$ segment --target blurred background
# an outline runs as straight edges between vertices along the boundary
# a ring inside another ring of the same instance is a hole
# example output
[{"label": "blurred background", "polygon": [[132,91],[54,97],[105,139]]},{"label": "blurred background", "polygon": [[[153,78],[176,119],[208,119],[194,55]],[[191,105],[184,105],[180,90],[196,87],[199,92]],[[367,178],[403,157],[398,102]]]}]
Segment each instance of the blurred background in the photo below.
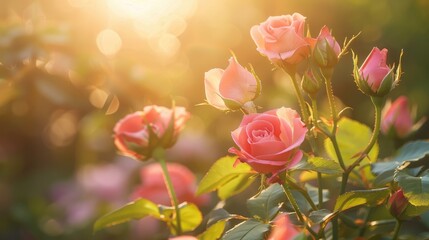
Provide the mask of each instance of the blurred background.
[{"label": "blurred background", "polygon": [[[297,108],[293,89],[282,72],[273,70],[273,66],[257,52],[249,33],[251,26],[258,24],[270,16],[298,12],[306,16],[312,36],[317,36],[320,28],[325,24],[331,28],[338,42],[362,32],[351,48],[359,55],[361,63],[374,46],[389,49],[388,64],[398,62],[400,50],[404,48],[403,69],[405,73],[399,86],[392,92],[391,96],[407,95],[413,104],[418,105],[418,117],[427,116],[429,112],[429,0],[341,0],[308,0],[304,1],[282,0],[213,1],[207,0],[80,0],[48,1],[1,0],[0,17],[0,239],[144,239],[136,228],[127,224],[92,235],[92,224],[97,217],[129,201],[131,193],[139,183],[139,170],[144,164],[117,154],[112,140],[112,128],[118,119],[149,104],[171,106],[173,99],[177,105],[185,106],[193,115],[175,148],[170,151],[170,160],[184,164],[200,179],[216,159],[227,154],[227,149],[233,145],[229,132],[237,127],[241,119],[241,113],[223,113],[209,106],[199,106],[204,100],[203,73],[213,68],[226,68],[232,50],[242,65],[252,64],[262,81],[263,93],[256,101],[263,111],[282,106]],[[333,85],[341,105],[353,108],[347,115],[371,126],[373,119],[371,101],[357,90],[352,78],[352,62],[350,53],[344,57],[335,70]],[[426,124],[414,138],[428,138],[429,128]]]}]

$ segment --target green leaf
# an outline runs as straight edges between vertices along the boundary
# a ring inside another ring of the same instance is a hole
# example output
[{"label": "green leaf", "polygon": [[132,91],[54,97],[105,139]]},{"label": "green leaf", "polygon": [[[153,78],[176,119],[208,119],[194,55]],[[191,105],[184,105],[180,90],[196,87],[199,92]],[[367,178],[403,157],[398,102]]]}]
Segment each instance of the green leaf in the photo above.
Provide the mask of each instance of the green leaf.
[{"label": "green leaf", "polygon": [[342,173],[342,169],[340,165],[337,162],[319,157],[308,157],[307,159],[303,159],[295,166],[294,166],[292,170],[303,170],[314,171],[325,174],[334,175],[338,175]]},{"label": "green leaf", "polygon": [[[359,155],[365,148],[370,141],[372,134],[371,129],[365,125],[353,120],[343,117],[338,123],[338,128],[336,136],[340,151],[343,158],[344,164],[347,166],[351,165]],[[338,160],[332,142],[327,138],[324,143],[326,151],[330,158],[338,162]],[[368,157],[371,161],[375,161],[377,158],[379,149],[376,143],[370,152],[369,151]]]},{"label": "green leaf", "polygon": [[[234,164],[236,160],[236,157],[227,156],[222,158],[221,158],[214,163],[208,172],[203,178],[200,183],[197,190],[198,195],[216,190],[238,177],[244,175],[254,174],[250,166],[244,163],[238,163],[234,168]],[[223,196],[228,195],[224,191],[222,194]]]},{"label": "green leaf", "polygon": [[103,216],[96,221],[93,228],[95,232],[101,229],[112,226],[132,220],[140,219],[144,217],[149,216],[160,218],[160,215],[158,207],[155,203],[145,199],[139,199],[126,205],[114,211]]},{"label": "green leaf", "polygon": [[245,240],[259,240],[264,239],[265,234],[269,231],[270,227],[270,225],[269,224],[265,224],[256,220],[252,219],[245,221],[237,225],[233,228],[226,232],[222,239],[225,240],[238,240],[236,239]]},{"label": "green leaf", "polygon": [[398,182],[398,184],[403,190],[405,196],[412,205],[417,206],[429,206],[429,172],[417,177],[412,176],[408,174],[408,171],[404,170],[395,172],[394,180]]},{"label": "green leaf", "polygon": [[405,211],[402,214],[402,216],[409,217],[411,218],[412,217],[418,216],[428,211],[429,210],[429,206],[415,206],[410,204],[406,207]]},{"label": "green leaf", "polygon": [[219,221],[209,227],[206,231],[199,235],[197,236],[198,240],[215,240],[220,239],[224,231],[226,225],[226,221]]},{"label": "green leaf", "polygon": [[236,177],[220,187],[219,187],[218,191],[218,195],[221,200],[225,200],[232,196],[233,196],[243,191],[253,183],[256,178],[256,174],[252,173],[248,173],[250,174],[241,174]]},{"label": "green leaf", "polygon": [[[180,209],[180,217],[181,227],[183,232],[193,231],[197,227],[199,226],[202,221],[202,214],[199,209],[195,204],[183,202],[179,207]],[[162,220],[166,222],[170,229],[170,233],[177,234],[177,223],[176,218],[174,212],[174,207],[161,206],[160,212],[164,217]]]},{"label": "green leaf", "polygon": [[322,209],[320,210],[314,211],[309,214],[309,218],[313,224],[318,224],[323,222],[325,218],[331,214],[332,213],[328,210],[326,209]]},{"label": "green leaf", "polygon": [[429,141],[415,141],[406,144],[399,149],[397,154],[394,157],[385,159],[384,162],[380,162],[372,164],[372,172],[376,174],[380,174],[384,172],[393,170],[400,166],[405,162],[418,162],[419,160],[423,160],[424,157],[429,154]]},{"label": "green leaf", "polygon": [[279,211],[282,204],[287,199],[284,190],[282,186],[276,183],[270,186],[257,195],[247,200],[247,207],[252,217],[261,219],[265,221],[271,220],[277,213]]},{"label": "green leaf", "polygon": [[390,194],[390,190],[387,188],[378,188],[380,189],[364,190],[358,190],[345,193],[339,196],[336,202],[335,206],[334,211],[343,211],[357,206],[366,204],[367,205],[372,206],[381,204]]}]

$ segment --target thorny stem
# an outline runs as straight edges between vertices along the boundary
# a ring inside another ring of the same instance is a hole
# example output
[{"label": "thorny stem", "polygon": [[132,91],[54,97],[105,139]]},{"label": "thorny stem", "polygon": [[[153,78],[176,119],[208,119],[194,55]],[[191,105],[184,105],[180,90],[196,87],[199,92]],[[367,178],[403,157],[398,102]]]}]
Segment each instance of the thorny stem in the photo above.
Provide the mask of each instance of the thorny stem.
[{"label": "thorny stem", "polygon": [[302,188],[297,184],[288,176],[286,175],[285,179],[289,185],[290,185],[295,189],[301,193],[310,205],[313,210],[317,210],[317,206],[316,206],[306,190]]},{"label": "thorny stem", "polygon": [[343,174],[343,176],[341,188],[341,194],[345,193],[345,188],[350,174],[356,166],[358,166],[365,157],[366,157],[377,141],[378,135],[380,130],[381,116],[381,109],[385,99],[383,98],[371,97],[372,102],[374,106],[375,112],[375,119],[374,128],[370,141],[366,147],[361,153],[355,162],[352,163]]},{"label": "thorny stem", "polygon": [[[311,97],[312,105],[312,115],[313,113],[312,120],[313,124],[315,128],[314,131],[314,138],[317,142],[317,132],[316,132],[319,127],[318,126],[318,118],[319,120],[317,102],[315,98],[316,97]],[[319,209],[321,209],[323,205],[323,197],[322,178],[322,174],[319,172],[317,172],[318,190],[318,205]],[[314,145],[317,146],[317,145],[318,144]]]},{"label": "thorny stem", "polygon": [[157,148],[154,152],[153,156],[157,159],[160,164],[163,171],[164,180],[170,197],[171,201],[174,206],[176,219],[177,227],[177,235],[181,235],[182,231],[181,224],[180,210],[178,200],[169,174],[165,160],[164,151],[165,150],[161,148]]},{"label": "thorny stem", "polygon": [[307,126],[309,126],[308,122],[309,118],[309,115],[306,106],[305,102],[300,89],[296,80],[296,78],[295,74],[296,74],[295,70],[291,70],[291,69],[288,70],[283,67],[282,66],[282,70],[289,75],[292,81],[295,91],[297,97],[301,112],[304,122]]}]

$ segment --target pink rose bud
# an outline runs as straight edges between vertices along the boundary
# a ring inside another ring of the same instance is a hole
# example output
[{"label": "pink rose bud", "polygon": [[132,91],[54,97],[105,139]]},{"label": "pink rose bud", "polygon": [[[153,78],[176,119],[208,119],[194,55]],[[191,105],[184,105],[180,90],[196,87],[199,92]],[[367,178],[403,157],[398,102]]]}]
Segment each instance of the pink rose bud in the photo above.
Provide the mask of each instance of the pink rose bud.
[{"label": "pink rose bud", "polygon": [[[354,56],[354,77],[357,84],[360,90],[367,95],[376,96],[382,97],[389,93],[396,85],[399,80],[401,73],[401,58],[397,68],[396,79],[393,69],[386,64],[387,54],[388,50],[384,48],[381,50],[375,47],[374,47],[371,52],[362,65],[358,70],[357,67],[357,58],[358,57]],[[401,56],[402,58],[402,51]]]},{"label": "pink rose bud", "polygon": [[402,188],[391,195],[391,197],[389,198],[387,206],[392,216],[393,216],[399,219],[403,217],[402,215],[409,203],[408,199],[405,197]]},{"label": "pink rose bud", "polygon": [[268,238],[268,240],[285,240],[292,239],[300,233],[295,226],[291,223],[287,214],[283,213],[277,216],[275,220],[274,225],[270,234]]},{"label": "pink rose bud", "polygon": [[424,119],[420,121],[415,125],[413,125],[414,121],[414,117],[411,112],[408,100],[406,96],[401,96],[393,102],[387,102],[382,111],[382,115],[381,130],[383,134],[387,135],[391,133],[400,138],[404,138],[411,133],[423,123]]},{"label": "pink rose bud", "polygon": [[174,145],[177,139],[179,133],[184,127],[185,122],[190,116],[188,112],[182,107],[176,107],[172,109],[153,105],[151,106],[146,106],[143,111],[139,111],[126,116],[117,123],[114,128],[115,145],[122,154],[141,160],[145,160],[151,157],[153,151],[158,147],[168,148]]},{"label": "pink rose bud", "polygon": [[317,36],[317,41],[313,51],[313,57],[315,61],[320,67],[325,68],[332,68],[336,65],[338,61],[338,57],[341,51],[341,47],[332,35],[328,27],[324,26],[321,30],[318,37]]},{"label": "pink rose bud", "polygon": [[250,107],[254,106],[252,101],[259,95],[261,89],[259,80],[250,72],[240,65],[234,57],[229,58],[229,65],[225,70],[217,68],[211,70],[205,73],[205,90],[207,101],[209,104],[221,110],[237,110],[241,108],[248,111]]},{"label": "pink rose bud", "polygon": [[263,55],[269,58],[270,61],[276,64],[284,63],[289,65],[293,65],[297,64],[309,56],[311,50],[309,41],[304,35],[305,17],[298,13],[295,13],[291,15],[273,16],[269,17],[266,21],[258,25],[253,26],[250,32],[252,38],[257,46],[257,50]]},{"label": "pink rose bud", "polygon": [[271,173],[275,174],[291,167],[301,160],[303,153],[298,149],[302,142],[304,141],[307,129],[296,111],[292,109],[283,107],[278,109],[265,112],[265,113],[245,115],[239,127],[232,132],[232,138],[239,148],[230,148],[229,152],[237,155],[239,160],[248,164],[256,171],[263,173]]},{"label": "pink rose bud", "polygon": [[[140,174],[142,184],[135,189],[132,195],[132,199],[145,198],[155,203],[170,206],[171,202],[169,194],[166,185],[164,181],[163,172],[160,164],[156,163],[152,163],[142,168]],[[205,205],[209,200],[208,195],[203,195],[196,198],[195,193],[197,186],[196,179],[193,173],[183,165],[175,163],[167,163],[167,169],[171,178],[173,186],[179,202],[191,202],[200,205]]]}]

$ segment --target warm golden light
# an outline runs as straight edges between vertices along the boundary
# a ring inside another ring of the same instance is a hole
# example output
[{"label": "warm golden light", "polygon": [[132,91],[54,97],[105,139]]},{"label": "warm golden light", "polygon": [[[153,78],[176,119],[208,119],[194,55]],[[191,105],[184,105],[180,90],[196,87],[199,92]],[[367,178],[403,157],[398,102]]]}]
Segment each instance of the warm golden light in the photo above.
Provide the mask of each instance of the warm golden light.
[{"label": "warm golden light", "polygon": [[110,29],[105,29],[99,33],[96,40],[97,46],[101,53],[102,53],[107,56],[112,56],[116,54],[119,51],[122,46],[122,41],[120,36],[114,31]]}]

